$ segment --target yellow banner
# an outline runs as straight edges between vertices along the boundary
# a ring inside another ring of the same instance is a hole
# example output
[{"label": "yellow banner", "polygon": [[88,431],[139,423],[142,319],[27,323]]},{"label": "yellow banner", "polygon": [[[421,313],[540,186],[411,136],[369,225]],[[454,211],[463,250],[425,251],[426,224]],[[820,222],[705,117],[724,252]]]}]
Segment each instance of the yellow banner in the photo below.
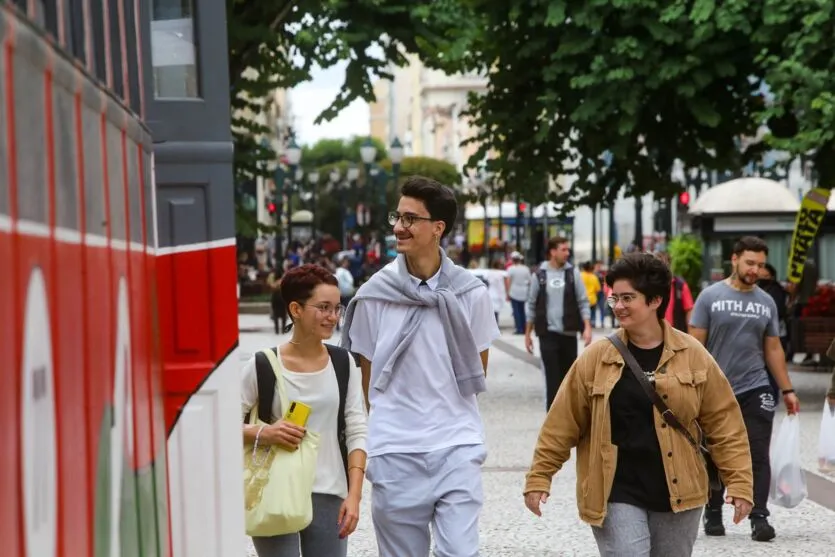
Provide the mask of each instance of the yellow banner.
[{"label": "yellow banner", "polygon": [[824,188],[814,188],[804,196],[797,218],[789,254],[788,269],[788,280],[796,284],[800,282],[809,252],[826,213],[831,190]]}]

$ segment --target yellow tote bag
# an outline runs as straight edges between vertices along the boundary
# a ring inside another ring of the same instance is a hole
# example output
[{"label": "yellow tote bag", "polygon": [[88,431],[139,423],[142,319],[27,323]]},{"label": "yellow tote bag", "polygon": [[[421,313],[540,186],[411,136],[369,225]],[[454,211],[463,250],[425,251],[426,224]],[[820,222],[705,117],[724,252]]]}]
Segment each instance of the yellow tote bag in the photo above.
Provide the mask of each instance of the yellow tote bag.
[{"label": "yellow tote bag", "polygon": [[[320,437],[318,433],[308,431],[296,451],[289,451],[274,445],[255,446],[245,443],[244,456],[245,522],[247,535],[259,537],[279,535],[300,532],[312,522],[312,487],[314,482]],[[283,411],[288,405],[281,365],[273,351],[268,349],[263,351],[269,360],[276,375],[280,407]],[[250,413],[249,424],[264,424],[257,418],[257,404]]]}]

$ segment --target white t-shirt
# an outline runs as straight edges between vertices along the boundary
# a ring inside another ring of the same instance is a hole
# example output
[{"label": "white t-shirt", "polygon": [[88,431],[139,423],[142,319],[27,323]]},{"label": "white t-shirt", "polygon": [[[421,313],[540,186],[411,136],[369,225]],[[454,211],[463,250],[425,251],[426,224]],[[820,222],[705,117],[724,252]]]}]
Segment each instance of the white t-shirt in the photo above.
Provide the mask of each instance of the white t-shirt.
[{"label": "white t-shirt", "polygon": [[[390,453],[424,453],[460,445],[484,443],[484,430],[475,395],[464,397],[460,394],[452,367],[446,338],[438,310],[430,309],[423,312],[422,322],[412,343],[402,356],[384,393],[373,388],[384,362],[374,359],[377,348],[390,355],[394,343],[399,342],[403,323],[410,307],[393,303],[363,299],[357,303],[350,330],[352,350],[372,362],[369,402],[371,406],[368,428],[368,456]],[[478,351],[484,351],[500,335],[487,288],[478,288],[458,297],[470,322]],[[419,288],[438,288],[437,273]],[[396,261],[379,271],[396,273]],[[421,281],[412,277],[416,284]]]},{"label": "white t-shirt", "polygon": [[338,267],[335,272],[335,276],[338,282],[338,286],[341,296],[349,296],[353,295],[355,291],[354,278],[350,271],[343,267]]},{"label": "white t-shirt", "polygon": [[[319,433],[321,437],[317,460],[317,466],[313,489],[314,493],[335,495],[342,498],[347,496],[348,488],[337,436],[337,422],[339,403],[338,381],[331,360],[321,371],[300,373],[282,369],[288,402],[301,401],[312,408],[306,426],[307,430]],[[348,452],[366,449],[367,423],[360,370],[352,363],[345,406],[346,442]],[[244,365],[242,381],[242,413],[244,418],[248,417],[251,409],[257,405],[258,398],[256,366],[254,356]],[[273,417],[283,416],[284,411],[281,407],[277,390],[273,405]]]},{"label": "white t-shirt", "polygon": [[509,295],[512,300],[521,301],[526,301],[532,274],[529,268],[522,264],[515,264],[507,269],[507,273],[510,279],[510,288]]}]

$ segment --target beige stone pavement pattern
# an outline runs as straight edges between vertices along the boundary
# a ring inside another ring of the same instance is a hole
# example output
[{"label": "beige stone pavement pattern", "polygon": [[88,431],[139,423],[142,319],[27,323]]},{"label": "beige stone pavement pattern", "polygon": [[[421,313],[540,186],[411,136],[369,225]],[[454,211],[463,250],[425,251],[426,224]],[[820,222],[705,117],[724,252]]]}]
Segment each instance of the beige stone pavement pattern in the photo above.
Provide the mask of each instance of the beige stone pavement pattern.
[{"label": "beige stone pavement pattern", "polygon": [[[544,414],[544,382],[540,369],[497,348],[491,351],[488,378],[489,391],[480,397],[480,405],[486,428],[489,454],[483,473],[485,501],[480,523],[482,557],[528,557],[593,556],[598,555],[590,527],[578,519],[575,498],[575,473],[573,460],[555,477],[551,497],[540,519],[525,510],[521,493],[525,473]],[[757,543],[750,540],[748,522],[733,526],[726,517],[728,535],[723,538],[707,538],[700,532],[693,555],[751,556],[818,556],[835,555],[835,512],[807,500],[790,510],[772,507],[772,522],[779,536],[771,543]],[[276,344],[278,338],[268,331],[271,324],[266,316],[241,316],[241,357],[244,361],[257,349]],[[350,538],[348,556],[353,557],[373,557],[378,556],[369,509],[370,487],[366,482],[359,528]],[[808,404],[802,415],[804,438],[804,459],[813,470],[821,405]],[[505,331],[502,340],[505,344],[523,348],[522,338]],[[249,544],[248,556],[255,557],[254,549]]]}]

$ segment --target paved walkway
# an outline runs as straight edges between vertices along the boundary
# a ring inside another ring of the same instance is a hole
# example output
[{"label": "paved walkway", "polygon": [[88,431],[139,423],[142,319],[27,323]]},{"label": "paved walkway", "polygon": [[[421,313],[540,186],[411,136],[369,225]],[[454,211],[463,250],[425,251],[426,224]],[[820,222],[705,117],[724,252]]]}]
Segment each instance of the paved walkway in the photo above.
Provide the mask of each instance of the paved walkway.
[{"label": "paved walkway", "polygon": [[[480,397],[480,405],[486,427],[489,456],[484,467],[485,504],[481,519],[482,557],[598,556],[590,528],[579,520],[576,509],[574,464],[570,461],[554,479],[552,495],[540,520],[525,509],[521,494],[525,474],[544,413],[544,381],[540,371],[524,353],[522,337],[512,335],[507,331],[491,352],[488,379],[488,392]],[[733,527],[727,520],[728,534],[725,538],[709,539],[700,534],[694,555],[750,556],[755,551],[758,557],[795,555],[822,556],[835,554],[835,501],[827,508],[809,499],[793,510],[772,508],[772,522],[778,533],[777,540],[760,545],[750,540],[748,522]],[[822,404],[811,400],[811,392],[827,382],[826,374],[809,374],[793,376],[804,405],[802,428],[804,435],[804,460],[809,470],[816,470],[814,461]],[[266,316],[244,315],[241,319],[241,358],[248,358],[255,349],[276,344],[276,337],[265,328],[272,326]],[[351,536],[348,555],[352,557],[377,557],[368,503],[370,487],[366,484],[360,523],[357,531]],[[816,476],[820,484],[810,484],[810,494],[835,489],[835,484]],[[256,555],[250,545],[249,556]]]}]

